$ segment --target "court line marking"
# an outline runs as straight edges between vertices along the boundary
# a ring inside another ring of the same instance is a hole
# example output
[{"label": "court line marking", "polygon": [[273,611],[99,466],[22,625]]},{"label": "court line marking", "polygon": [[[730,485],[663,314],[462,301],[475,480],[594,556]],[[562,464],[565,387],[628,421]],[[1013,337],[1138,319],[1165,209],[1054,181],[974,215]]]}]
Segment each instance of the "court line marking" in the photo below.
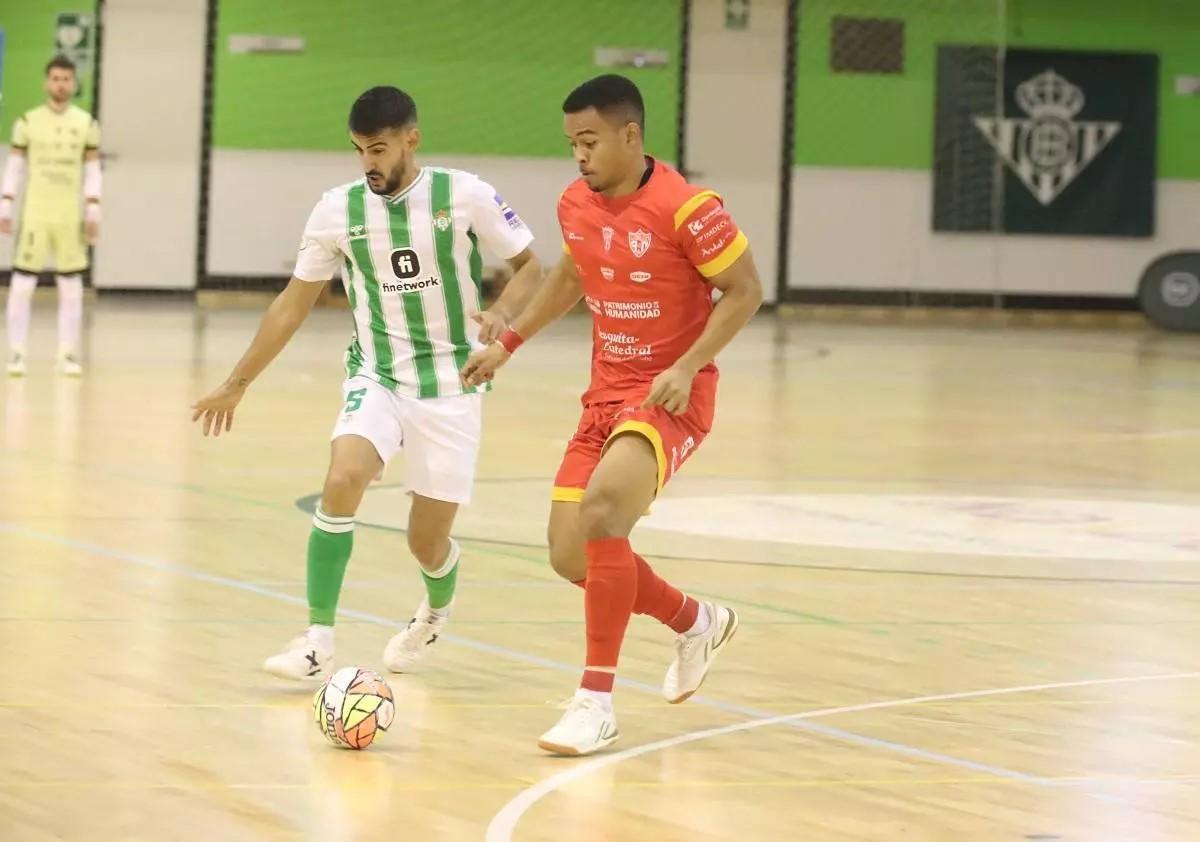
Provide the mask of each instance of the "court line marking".
[{"label": "court line marking", "polygon": [[[1200,678],[1200,672],[1178,673],[1070,681],[921,696],[828,708],[749,721],[678,735],[610,754],[592,758],[548,777],[518,794],[495,815],[488,827],[484,842],[511,842],[513,831],[522,816],[541,799],[565,785],[601,769],[621,762],[685,744],[769,726],[843,714],[885,709],[917,704],[1081,687],[1195,678]],[[1044,786],[1077,786],[1077,781],[1068,779],[1038,778],[1022,775]]]},{"label": "court line marking", "polygon": [[[305,598],[245,581],[206,572],[177,563],[115,550],[101,545],[28,529],[9,522],[0,521],[0,532],[65,547],[104,558],[130,563],[211,584],[251,593],[295,605],[308,606]],[[804,717],[784,716],[787,726],[837,740],[916,758],[929,762],[946,764],[1005,779],[1043,786],[1053,785],[1040,778],[1021,772],[830,727],[803,721]],[[529,653],[454,635],[444,635],[443,639],[463,647],[498,657],[575,675],[579,675],[579,667]],[[774,721],[780,718],[771,712],[700,696],[693,696],[691,702],[755,721]],[[338,615],[386,627],[401,628],[404,623],[353,609],[340,609]],[[658,686],[624,678],[617,678],[618,685],[658,695]],[[1093,794],[1095,798],[1108,801],[1119,800],[1107,795]]]}]

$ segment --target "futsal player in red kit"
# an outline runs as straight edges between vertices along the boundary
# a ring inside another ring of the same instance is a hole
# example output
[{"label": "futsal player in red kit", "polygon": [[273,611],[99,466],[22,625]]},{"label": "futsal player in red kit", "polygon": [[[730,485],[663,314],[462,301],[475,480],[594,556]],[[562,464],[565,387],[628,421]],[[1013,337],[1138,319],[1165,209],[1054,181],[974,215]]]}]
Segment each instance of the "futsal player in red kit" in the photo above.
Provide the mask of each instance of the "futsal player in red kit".
[{"label": "futsal player in red kit", "polygon": [[[556,754],[587,755],[612,744],[618,735],[612,695],[621,644],[632,613],[650,615],[677,633],[676,656],[665,675],[663,693],[669,703],[682,703],[698,689],[712,664],[736,633],[739,617],[729,608],[688,597],[659,577],[631,547],[628,536],[661,489],[702,444],[714,421],[718,374],[713,359],[750,319],[762,302],[761,285],[745,238],[714,192],[690,185],[675,169],[644,155],[644,103],[636,86],[623,76],[605,75],[581,85],[564,100],[564,127],[581,174],[562,194],[557,205],[565,252],[525,310],[496,341],[472,355],[461,374],[472,386],[489,380],[522,344],[584,299],[594,317],[591,383],[583,398],[583,413],[555,479],[548,537],[554,570],[585,590],[587,656],[581,684],[564,716],[539,741],[539,747]],[[713,289],[722,293],[714,306]]]}]

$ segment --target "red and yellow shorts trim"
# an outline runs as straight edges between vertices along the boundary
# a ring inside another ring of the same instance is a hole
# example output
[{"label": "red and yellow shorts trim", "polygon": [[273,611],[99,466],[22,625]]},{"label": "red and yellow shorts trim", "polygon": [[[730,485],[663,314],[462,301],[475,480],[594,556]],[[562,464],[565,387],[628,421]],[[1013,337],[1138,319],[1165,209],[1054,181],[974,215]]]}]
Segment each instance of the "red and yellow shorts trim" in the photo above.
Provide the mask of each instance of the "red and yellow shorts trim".
[{"label": "red and yellow shorts trim", "polygon": [[700,372],[694,381],[687,411],[675,416],[660,407],[641,409],[649,384],[619,400],[585,405],[577,430],[569,443],[555,478],[551,499],[556,502],[580,502],[593,472],[611,443],[620,435],[641,435],[653,448],[657,463],[656,493],[660,493],[678,470],[699,447],[711,429],[715,412],[717,373],[711,369]]}]

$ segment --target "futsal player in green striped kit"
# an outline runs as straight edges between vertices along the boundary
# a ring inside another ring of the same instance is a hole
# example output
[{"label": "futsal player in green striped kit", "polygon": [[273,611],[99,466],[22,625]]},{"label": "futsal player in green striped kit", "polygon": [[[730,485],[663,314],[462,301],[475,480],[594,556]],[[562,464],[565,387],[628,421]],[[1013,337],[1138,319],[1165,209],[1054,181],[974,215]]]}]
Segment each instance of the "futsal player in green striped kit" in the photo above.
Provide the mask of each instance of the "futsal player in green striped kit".
[{"label": "futsal player in green striped kit", "polygon": [[[458,373],[474,348],[495,338],[531,295],[542,275],[528,227],[485,181],[465,171],[419,166],[414,158],[420,139],[415,102],[396,87],[375,87],[360,95],[349,112],[349,132],[366,177],[326,192],[308,217],[292,280],[270,306],[253,341],[224,384],[194,404],[193,421],[202,418],[205,435],[231,430],[235,410],[249,385],[287,344],[337,269],[342,268],[355,333],[347,351],[342,407],[333,431],[329,468],[309,539],[307,557],[308,629],[263,664],[266,672],[295,680],[324,673],[333,662],[335,610],[354,539],[354,517],[366,488],[398,451],[404,450],[405,479],[412,501],[407,534],[409,547],[420,566],[426,594],[408,626],[387,642],[382,661],[393,672],[406,672],[427,654],[451,615],[461,550],[450,534],[458,508],[470,500],[481,435],[482,390],[462,385]],[[481,246],[508,262],[516,272],[499,300],[487,312],[481,308]]]}]

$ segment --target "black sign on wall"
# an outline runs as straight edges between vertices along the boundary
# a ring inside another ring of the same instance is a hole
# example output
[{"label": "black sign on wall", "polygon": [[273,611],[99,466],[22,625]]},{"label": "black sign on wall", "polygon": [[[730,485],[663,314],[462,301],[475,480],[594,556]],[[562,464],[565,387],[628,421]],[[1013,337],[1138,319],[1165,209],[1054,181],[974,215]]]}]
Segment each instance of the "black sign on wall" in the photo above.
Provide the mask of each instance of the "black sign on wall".
[{"label": "black sign on wall", "polygon": [[1001,65],[995,47],[941,46],[938,56],[935,128],[933,226],[935,230],[1118,236],[1153,236],[1154,230],[1157,137],[1158,55],[1148,54],[1009,49]]}]

